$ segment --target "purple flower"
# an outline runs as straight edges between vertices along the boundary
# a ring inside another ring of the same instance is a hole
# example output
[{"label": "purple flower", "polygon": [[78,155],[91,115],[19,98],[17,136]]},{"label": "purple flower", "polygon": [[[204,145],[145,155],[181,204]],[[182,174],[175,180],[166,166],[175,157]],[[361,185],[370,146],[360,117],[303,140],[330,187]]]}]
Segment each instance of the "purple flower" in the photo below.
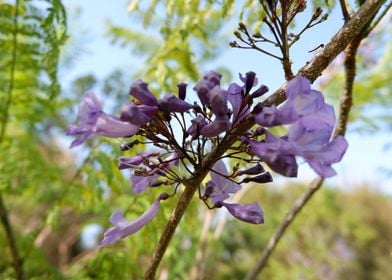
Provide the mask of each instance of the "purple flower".
[{"label": "purple flower", "polygon": [[250,109],[250,105],[248,104],[243,104],[243,98],[244,100],[243,91],[243,87],[241,87],[235,83],[232,83],[229,87],[227,95],[227,99],[231,104],[233,112],[232,121],[234,126],[236,124],[249,115]]},{"label": "purple flower", "polygon": [[[136,125],[142,126],[149,122],[152,118],[152,114],[149,114],[144,112],[146,107],[141,108],[141,107],[137,105],[130,101],[127,101],[123,106],[121,112],[120,118],[121,120],[129,122]],[[155,110],[156,113],[158,110],[158,108],[154,106],[146,106],[152,109],[151,110],[151,111]]]},{"label": "purple flower", "polygon": [[208,124],[204,117],[200,115],[197,116],[197,117],[192,120],[191,121],[192,125],[188,128],[187,133],[192,136],[192,138],[196,139],[200,134],[201,129]]},{"label": "purple flower", "polygon": [[[334,123],[334,117],[323,114],[315,114],[310,116],[302,118],[290,127],[287,140],[291,144],[286,147],[286,152],[303,157],[308,163],[320,176],[327,177],[334,176],[336,173],[331,166],[334,163],[340,162],[348,146],[348,144],[344,137],[340,136],[331,141],[333,129],[332,123]],[[330,106],[331,114],[333,114],[333,110]]]},{"label": "purple flower", "polygon": [[159,173],[155,172],[150,169],[149,171],[151,172],[148,172],[153,174],[149,175],[138,175],[132,174],[131,176],[132,188],[133,192],[138,194],[143,192],[146,191],[147,187],[153,185],[155,180],[159,178],[161,176]]},{"label": "purple flower", "polygon": [[262,210],[258,204],[257,203],[247,204],[232,204],[221,201],[217,203],[218,207],[220,205],[224,207],[236,218],[245,222],[255,224],[259,224],[264,223],[264,215]]},{"label": "purple flower", "polygon": [[310,83],[308,79],[299,76],[289,81],[286,92],[287,100],[282,106],[277,107],[263,107],[260,113],[255,116],[255,122],[261,125],[269,127],[269,126],[273,126],[292,123],[304,116],[312,114],[316,112],[326,105],[323,97],[321,93],[310,88]]},{"label": "purple flower", "polygon": [[67,135],[77,136],[77,139],[72,142],[70,147],[72,148],[82,144],[90,137],[95,134],[111,138],[132,136],[138,132],[139,126],[121,120],[115,117],[108,115],[102,111],[102,103],[94,93],[88,93],[84,96],[83,100],[79,106],[77,121],[76,125],[72,124],[68,126]]},{"label": "purple flower", "polygon": [[186,96],[186,92],[187,84],[185,83],[180,83],[177,85],[178,89],[178,96],[181,100],[185,100]]},{"label": "purple flower", "polygon": [[210,195],[211,199],[215,203],[219,201],[222,201],[229,197],[229,194],[234,193],[241,189],[241,186],[233,182],[227,178],[228,174],[226,167],[222,159],[216,162],[213,167],[211,173],[210,171],[211,177],[211,181],[208,182],[209,187],[214,189]]},{"label": "purple flower", "polygon": [[131,86],[130,91],[130,95],[134,97],[142,104],[150,106],[157,106],[158,102],[156,98],[153,94],[148,88],[148,84],[141,80],[136,80]]},{"label": "purple flower", "polygon": [[227,100],[227,95],[226,91],[222,90],[218,85],[211,89],[209,93],[209,102],[211,109],[211,110],[217,117],[221,117],[227,115],[228,111]]},{"label": "purple flower", "polygon": [[[240,73],[240,79],[244,82],[244,86],[240,86],[235,83],[230,84],[227,93],[227,100],[231,103],[233,112],[233,116],[232,121],[234,126],[236,124],[250,114],[251,99],[244,99],[244,97],[248,95],[252,87],[257,86],[258,80],[254,72],[251,71],[246,73],[244,78]],[[249,96],[253,99],[262,95],[268,91],[267,87],[263,85],[253,93]]]},{"label": "purple flower", "polygon": [[244,82],[245,86],[244,84],[245,89],[245,93],[249,93],[252,87],[256,86],[258,84],[258,80],[256,77],[256,73],[252,71],[250,71],[246,73],[245,77],[242,76],[242,74],[239,74],[240,78],[241,81]]},{"label": "purple flower", "polygon": [[159,106],[163,112],[173,112],[184,113],[190,110],[193,106],[185,101],[179,98],[178,98],[171,94],[165,94],[163,98],[159,100]]},{"label": "purple flower", "polygon": [[138,166],[150,157],[154,156],[158,156],[161,154],[154,152],[139,152],[137,156],[131,157],[120,157],[118,167],[120,170],[130,168],[137,166]]},{"label": "purple flower", "polygon": [[255,175],[266,172],[265,171],[265,170],[261,164],[259,163],[254,166],[245,170],[241,170],[237,172],[237,175]]},{"label": "purple flower", "polygon": [[227,98],[228,100],[231,104],[233,112],[233,122],[238,116],[239,110],[240,110],[243,98],[242,92],[243,88],[237,84],[235,83],[231,83],[227,91]]},{"label": "purple flower", "polygon": [[99,246],[105,246],[113,243],[140,230],[142,228],[148,223],[157,215],[159,207],[160,201],[168,199],[169,195],[163,192],[158,198],[146,212],[134,221],[126,221],[122,213],[120,212],[114,212],[109,219],[114,226],[105,231],[103,240],[99,244]]},{"label": "purple flower", "polygon": [[273,170],[278,173],[288,177],[296,177],[297,175],[298,166],[294,155],[286,152],[289,144],[288,142],[282,139],[276,137],[268,131],[265,131],[265,141],[263,142],[250,141],[250,153],[258,156],[262,160]]},{"label": "purple flower", "polygon": [[224,132],[229,130],[231,127],[231,122],[229,121],[229,117],[226,115],[222,116],[216,116],[215,120],[211,123],[202,127],[201,132],[202,136],[210,137],[215,137]]},{"label": "purple flower", "polygon": [[203,105],[210,106],[210,92],[215,86],[219,86],[222,75],[216,72],[212,71],[211,71],[206,75],[195,85],[193,89],[197,92],[199,98]]}]

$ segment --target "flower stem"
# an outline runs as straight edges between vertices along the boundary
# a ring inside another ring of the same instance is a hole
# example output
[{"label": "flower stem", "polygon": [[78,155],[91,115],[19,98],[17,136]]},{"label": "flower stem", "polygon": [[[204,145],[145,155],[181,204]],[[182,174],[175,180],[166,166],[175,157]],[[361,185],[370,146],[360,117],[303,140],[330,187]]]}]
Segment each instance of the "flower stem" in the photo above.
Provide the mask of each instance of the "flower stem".
[{"label": "flower stem", "polygon": [[151,263],[149,267],[144,275],[144,279],[148,280],[155,279],[155,275],[158,267],[171,240],[179,223],[190,203],[195,193],[199,186],[198,180],[193,182],[189,182],[185,184],[185,189],[181,196],[179,201],[176,207],[172,213],[170,218],[161,236],[153,256]]}]

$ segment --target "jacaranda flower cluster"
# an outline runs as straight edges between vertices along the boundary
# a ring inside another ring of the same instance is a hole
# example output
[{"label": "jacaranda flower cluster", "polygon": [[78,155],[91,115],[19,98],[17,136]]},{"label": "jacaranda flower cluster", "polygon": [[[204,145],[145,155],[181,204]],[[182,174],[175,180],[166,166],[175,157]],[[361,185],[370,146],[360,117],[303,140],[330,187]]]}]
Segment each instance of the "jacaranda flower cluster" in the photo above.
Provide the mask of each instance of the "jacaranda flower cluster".
[{"label": "jacaranda flower cluster", "polygon": [[[72,142],[71,147],[78,146],[95,134],[104,136],[125,139],[120,149],[125,152],[142,143],[152,146],[149,150],[132,157],[120,157],[118,165],[119,169],[132,169],[131,179],[133,191],[137,193],[145,192],[147,188],[171,185],[176,189],[185,180],[191,178],[197,170],[204,168],[203,160],[212,149],[220,145],[222,138],[229,134],[245,120],[254,122],[253,127],[243,135],[238,135],[237,140],[209,169],[209,180],[199,188],[199,197],[210,209],[224,207],[236,218],[248,223],[259,224],[264,222],[263,211],[257,203],[247,204],[234,204],[229,202],[230,196],[241,189],[241,183],[267,183],[272,181],[271,170],[288,177],[296,177],[298,168],[296,157],[302,157],[320,176],[329,177],[336,174],[331,165],[340,161],[347,148],[347,141],[341,136],[332,139],[335,121],[333,106],[326,104],[321,93],[310,88],[310,83],[306,78],[296,77],[287,84],[287,101],[278,107],[267,107],[254,101],[267,92],[268,88],[264,85],[258,86],[258,80],[254,72],[248,72],[244,77],[240,75],[243,85],[233,83],[226,89],[221,87],[221,73],[210,72],[199,81],[193,88],[201,102],[190,103],[186,102],[187,84],[178,84],[177,95],[165,94],[159,100],[149,89],[147,83],[140,80],[133,83],[130,89],[130,99],[125,102],[118,117],[108,115],[102,111],[102,103],[94,93],[87,93],[79,107],[77,123],[69,126],[67,134],[78,137]],[[109,220],[114,226],[106,231],[100,245],[107,245],[136,232],[156,216],[160,202],[172,196],[163,192],[145,213],[133,222],[126,221],[120,212],[113,213]],[[273,135],[270,128],[285,125],[286,133],[282,136]],[[226,164],[230,160],[235,163],[232,169],[227,169]],[[133,140],[134,134],[144,137],[145,141],[141,142],[139,137]]]}]

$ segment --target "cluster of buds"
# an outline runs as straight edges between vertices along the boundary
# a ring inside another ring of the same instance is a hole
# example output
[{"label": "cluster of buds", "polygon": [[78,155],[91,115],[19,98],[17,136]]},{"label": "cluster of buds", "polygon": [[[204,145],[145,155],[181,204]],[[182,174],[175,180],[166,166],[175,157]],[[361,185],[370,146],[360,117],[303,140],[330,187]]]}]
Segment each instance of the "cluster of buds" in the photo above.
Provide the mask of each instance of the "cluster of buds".
[{"label": "cluster of buds", "polygon": [[[119,159],[118,169],[131,169],[131,179],[133,191],[138,194],[144,192],[150,187],[173,186],[174,194],[162,193],[145,213],[134,221],[126,221],[121,212],[114,212],[110,218],[113,227],[106,231],[100,245],[107,245],[136,232],[156,216],[160,202],[169,198],[175,194],[179,185],[197,174],[209,174],[209,181],[199,187],[199,197],[209,209],[224,207],[236,218],[248,223],[259,224],[264,222],[264,215],[258,203],[238,204],[227,202],[233,194],[241,189],[241,184],[252,182],[257,183],[267,183],[273,181],[269,169],[287,177],[296,177],[298,168],[296,157],[302,157],[320,176],[329,177],[336,174],[330,165],[340,161],[347,148],[347,141],[342,137],[332,138],[335,121],[335,114],[332,106],[326,104],[321,93],[310,88],[310,83],[306,78],[296,77],[287,84],[287,101],[278,107],[267,107],[255,101],[269,90],[265,85],[258,86],[258,80],[254,72],[249,72],[244,76],[240,75],[242,86],[232,82],[226,90],[220,86],[221,74],[211,71],[199,81],[193,88],[201,102],[190,103],[186,101],[187,84],[178,84],[178,95],[166,94],[159,99],[149,90],[147,83],[140,80],[133,83],[130,89],[131,100],[127,100],[122,107],[119,117],[110,116],[102,111],[102,102],[92,93],[87,93],[79,107],[77,123],[69,126],[67,134],[78,137],[72,142],[71,147],[79,146],[94,134],[102,136],[127,139],[120,149],[125,152],[140,144],[148,145],[148,150],[131,157],[124,156]],[[251,129],[242,135],[235,135],[237,141],[221,156],[215,159],[211,168],[204,166],[203,161],[210,151],[221,145],[222,138],[232,133],[246,121],[254,124]],[[282,136],[275,136],[270,128],[285,125],[286,133]],[[228,162],[234,162],[232,170],[225,167]],[[136,139],[132,141],[134,135],[142,136],[144,140]],[[204,168],[209,168],[206,172],[199,172]]]}]

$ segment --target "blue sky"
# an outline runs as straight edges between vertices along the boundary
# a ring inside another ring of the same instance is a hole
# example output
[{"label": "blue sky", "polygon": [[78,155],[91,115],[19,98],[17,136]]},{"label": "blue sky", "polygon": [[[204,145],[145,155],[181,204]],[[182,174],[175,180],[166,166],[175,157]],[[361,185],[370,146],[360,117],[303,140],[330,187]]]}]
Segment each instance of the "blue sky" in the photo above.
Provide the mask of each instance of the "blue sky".
[{"label": "blue sky", "polygon": [[[141,60],[131,54],[130,50],[111,45],[105,34],[107,19],[121,26],[130,26],[132,21],[127,12],[127,1],[122,0],[114,1],[105,1],[101,0],[87,1],[65,0],[65,5],[70,13],[69,20],[72,32],[84,30],[80,50],[83,50],[72,63],[71,67],[67,68],[61,75],[64,87],[68,86],[70,81],[82,74],[93,73],[102,79],[115,68],[136,69]],[[335,167],[339,175],[329,180],[331,183],[335,183],[344,188],[362,184],[371,183],[377,188],[392,194],[392,178],[388,178],[379,170],[384,167],[392,169],[392,152],[385,151],[385,145],[391,142],[391,134],[381,133],[366,137],[351,132],[347,136],[350,146],[342,162]],[[229,49],[217,60],[204,67],[209,70],[219,66],[224,66],[232,70],[233,74],[240,72],[244,73],[251,70],[257,73],[261,82],[269,86],[271,91],[279,87],[284,80],[279,62],[253,51],[233,49]],[[322,43],[324,43],[335,33],[342,21],[340,14],[336,12],[330,15],[328,21],[306,33],[298,46],[294,47],[292,53],[294,60],[293,68],[294,72],[315,54],[307,52]],[[299,180],[310,181],[317,175],[307,167],[306,164],[302,164],[299,173]],[[79,17],[73,16],[78,7],[82,10]]]}]

